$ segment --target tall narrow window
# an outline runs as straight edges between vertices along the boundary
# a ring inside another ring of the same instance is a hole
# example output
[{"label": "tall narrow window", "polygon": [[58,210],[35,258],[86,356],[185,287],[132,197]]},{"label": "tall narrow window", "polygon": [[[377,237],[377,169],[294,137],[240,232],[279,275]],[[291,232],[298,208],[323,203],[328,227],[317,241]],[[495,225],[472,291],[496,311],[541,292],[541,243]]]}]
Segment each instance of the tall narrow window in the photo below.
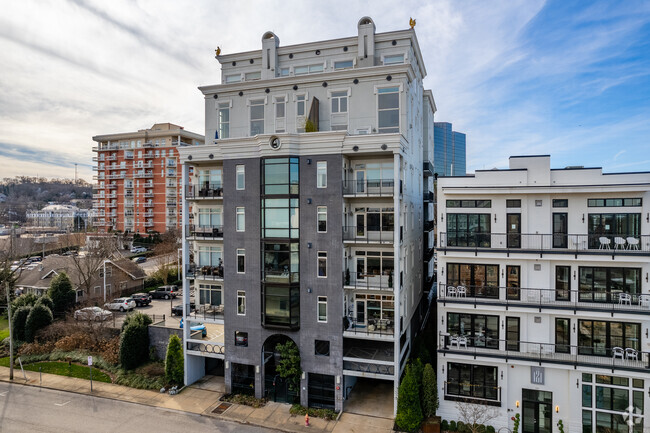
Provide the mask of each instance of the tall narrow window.
[{"label": "tall narrow window", "polygon": [[252,136],[264,133],[264,99],[260,99],[256,100],[250,100],[250,135]]},{"label": "tall narrow window", "polygon": [[327,162],[325,161],[318,161],[317,164],[317,188],[326,188],[327,186]]},{"label": "tall narrow window", "polygon": [[348,91],[339,91],[337,92],[332,92],[331,97],[331,130],[347,130],[348,124]]},{"label": "tall narrow window", "polygon": [[318,277],[321,278],[326,278],[327,276],[327,252],[318,251]]},{"label": "tall narrow window", "polygon": [[555,288],[556,292],[556,300],[564,300],[562,301],[570,300],[570,266],[556,266]]},{"label": "tall narrow window", "polygon": [[284,96],[279,96],[275,98],[275,133],[281,133],[285,132],[286,128],[286,101]]},{"label": "tall narrow window", "polygon": [[327,207],[325,206],[318,206],[317,209],[317,220],[318,226],[317,231],[320,233],[326,233],[327,231]]},{"label": "tall narrow window", "polygon": [[236,168],[236,190],[244,190],[245,188],[245,166],[243,165],[237,165]]},{"label": "tall narrow window", "polygon": [[507,351],[519,351],[520,328],[519,324],[520,320],[518,317],[506,317],[506,329]]},{"label": "tall narrow window", "polygon": [[230,121],[229,116],[230,107],[229,109],[230,104],[228,102],[224,103],[218,103],[218,137],[215,137],[219,139],[229,138],[229,125]]},{"label": "tall narrow window", "polygon": [[319,296],[318,299],[318,322],[323,323],[327,322],[327,297],[325,296]]},{"label": "tall narrow window", "polygon": [[399,132],[399,87],[393,87],[378,89],[378,133],[392,133]]},{"label": "tall narrow window", "polygon": [[569,353],[570,349],[570,319],[566,318],[555,318],[555,351],[558,353]]},{"label": "tall narrow window", "polygon": [[237,291],[237,315],[245,315],[246,313],[246,300],[245,291]]},{"label": "tall narrow window", "polygon": [[243,207],[237,207],[236,210],[236,231],[241,232],[245,231],[245,208]]},{"label": "tall narrow window", "polygon": [[240,273],[245,273],[245,249],[237,249],[237,272]]},{"label": "tall narrow window", "polygon": [[298,133],[305,132],[304,123],[305,125],[306,107],[306,100],[307,96],[305,94],[301,95],[296,95],[296,129]]}]

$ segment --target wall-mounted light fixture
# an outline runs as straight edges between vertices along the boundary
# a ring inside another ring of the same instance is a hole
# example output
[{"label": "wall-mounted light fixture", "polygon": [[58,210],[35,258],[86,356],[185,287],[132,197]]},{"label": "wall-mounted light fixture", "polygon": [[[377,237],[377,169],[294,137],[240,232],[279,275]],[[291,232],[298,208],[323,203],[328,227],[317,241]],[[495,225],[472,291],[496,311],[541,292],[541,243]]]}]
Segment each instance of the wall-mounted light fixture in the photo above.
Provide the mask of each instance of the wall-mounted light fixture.
[{"label": "wall-mounted light fixture", "polygon": [[584,224],[585,220],[585,215],[583,212],[582,217],[582,221]]},{"label": "wall-mounted light fixture", "polygon": [[646,338],[648,338],[648,330],[646,327],[645,334]]},{"label": "wall-mounted light fixture", "polygon": [[441,221],[444,221],[444,214],[441,214]]},{"label": "wall-mounted light fixture", "polygon": [[444,374],[444,370],[445,368],[443,363],[442,368],[442,374]]},{"label": "wall-mounted light fixture", "polygon": [[575,334],[576,330],[576,324],[574,321],[573,326],[573,331]]},{"label": "wall-mounted light fixture", "polygon": [[576,270],[574,270],[573,277],[575,281],[576,278]]},{"label": "wall-mounted light fixture", "polygon": [[441,275],[444,276],[444,267],[442,267],[441,270]]},{"label": "wall-mounted light fixture", "polygon": [[502,319],[501,324],[502,329],[504,329],[504,319],[503,321]]},{"label": "wall-mounted light fixture", "polygon": [[576,379],[576,387],[579,388],[579,379]]},{"label": "wall-mounted light fixture", "polygon": [[501,380],[503,380],[503,372],[502,370],[500,374]]},{"label": "wall-mounted light fixture", "polygon": [[650,213],[647,213],[646,220],[648,222],[650,222]]},{"label": "wall-mounted light fixture", "polygon": [[648,271],[646,274],[646,282],[648,282],[648,277],[649,279],[648,275]]},{"label": "wall-mounted light fixture", "polygon": [[497,220],[497,216],[498,215],[494,214],[494,221],[496,224]]},{"label": "wall-mounted light fixture", "polygon": [[516,408],[519,408],[520,404],[521,403],[517,400],[515,403]]},{"label": "wall-mounted light fixture", "polygon": [[556,405],[555,408],[555,412],[558,413],[559,413],[559,405]]}]

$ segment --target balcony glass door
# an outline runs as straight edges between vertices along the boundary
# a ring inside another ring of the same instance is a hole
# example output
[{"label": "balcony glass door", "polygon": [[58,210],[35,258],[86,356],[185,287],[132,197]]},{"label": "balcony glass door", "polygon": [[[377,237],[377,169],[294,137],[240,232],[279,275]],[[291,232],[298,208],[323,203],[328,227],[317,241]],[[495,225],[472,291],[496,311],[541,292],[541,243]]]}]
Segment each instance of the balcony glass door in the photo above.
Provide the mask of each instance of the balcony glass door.
[{"label": "balcony glass door", "polygon": [[568,217],[568,213],[553,213],[553,248],[567,248],[568,228],[568,222],[567,224]]},{"label": "balcony glass door", "polygon": [[507,214],[507,248],[521,248],[521,214]]},{"label": "balcony glass door", "polygon": [[364,300],[356,300],[356,317],[357,325],[365,325],[366,321],[366,301]]},{"label": "balcony glass door", "polygon": [[366,176],[365,170],[358,170],[355,172],[356,188],[356,193],[364,193],[366,192],[366,188],[365,181]]},{"label": "balcony glass door", "polygon": [[356,216],[356,237],[360,237],[364,238],[366,235],[366,214],[364,213],[357,213]]}]

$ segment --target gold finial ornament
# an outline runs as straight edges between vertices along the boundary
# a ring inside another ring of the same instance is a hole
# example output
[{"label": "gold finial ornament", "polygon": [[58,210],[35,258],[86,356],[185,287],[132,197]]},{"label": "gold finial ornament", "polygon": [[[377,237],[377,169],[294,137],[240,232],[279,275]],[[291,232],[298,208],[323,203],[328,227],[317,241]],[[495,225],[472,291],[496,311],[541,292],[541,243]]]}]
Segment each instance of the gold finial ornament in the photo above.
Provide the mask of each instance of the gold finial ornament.
[{"label": "gold finial ornament", "polygon": [[410,18],[409,23],[411,29],[413,29],[414,28],[416,24],[416,20],[412,18]]},{"label": "gold finial ornament", "polygon": [[218,56],[219,56],[221,52],[221,48],[218,46],[215,51],[217,57]]}]

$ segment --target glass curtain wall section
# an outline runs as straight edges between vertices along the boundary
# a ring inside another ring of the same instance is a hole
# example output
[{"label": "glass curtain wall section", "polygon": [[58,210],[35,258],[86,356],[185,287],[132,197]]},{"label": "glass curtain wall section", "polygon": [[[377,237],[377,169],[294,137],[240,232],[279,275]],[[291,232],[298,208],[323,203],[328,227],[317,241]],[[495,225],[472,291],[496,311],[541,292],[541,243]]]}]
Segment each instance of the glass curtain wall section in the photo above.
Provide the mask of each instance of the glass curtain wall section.
[{"label": "glass curtain wall section", "polygon": [[261,233],[263,270],[262,291],[262,321],[265,326],[298,329],[300,316],[299,287],[299,167],[298,158],[290,157],[288,158],[269,158],[262,161]]}]

